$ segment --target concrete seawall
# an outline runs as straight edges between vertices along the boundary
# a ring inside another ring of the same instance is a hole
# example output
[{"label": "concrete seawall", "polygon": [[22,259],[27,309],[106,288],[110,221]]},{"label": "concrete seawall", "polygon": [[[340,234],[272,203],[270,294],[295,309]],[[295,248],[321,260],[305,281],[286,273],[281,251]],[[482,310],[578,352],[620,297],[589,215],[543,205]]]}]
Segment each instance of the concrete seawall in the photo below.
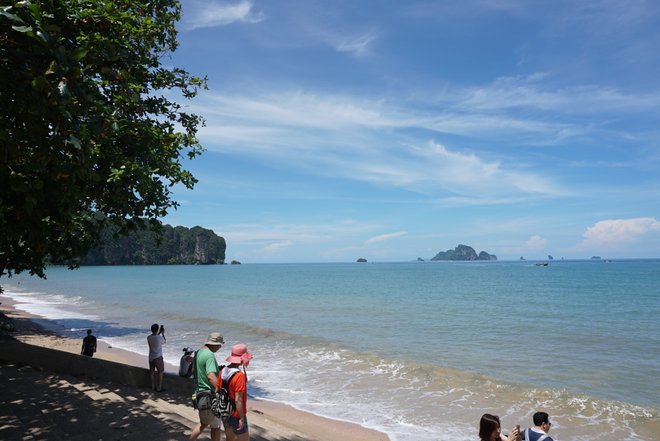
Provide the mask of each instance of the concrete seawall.
[{"label": "concrete seawall", "polygon": [[[120,384],[141,388],[151,389],[150,373],[148,369],[71,353],[27,344],[14,340],[0,340],[0,359],[11,363],[28,365],[40,369],[51,372],[76,376],[82,376],[94,379],[111,381]],[[166,373],[163,382],[163,388],[171,393],[180,394],[189,400],[194,389],[195,383],[193,379],[189,379]]]}]

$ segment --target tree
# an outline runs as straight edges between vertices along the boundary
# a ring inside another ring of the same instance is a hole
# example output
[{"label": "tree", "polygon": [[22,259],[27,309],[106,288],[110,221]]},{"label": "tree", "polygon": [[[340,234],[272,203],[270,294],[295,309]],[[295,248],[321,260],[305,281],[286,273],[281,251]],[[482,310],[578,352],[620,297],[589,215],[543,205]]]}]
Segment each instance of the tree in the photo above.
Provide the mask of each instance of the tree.
[{"label": "tree", "polygon": [[182,159],[195,157],[203,150],[195,136],[204,119],[185,111],[172,90],[189,99],[206,87],[206,79],[193,76],[183,69],[163,66],[161,60],[178,47],[175,24],[182,14],[178,0],[30,0],[12,2],[0,10],[0,276],[26,271],[43,277],[46,259],[74,262],[98,242],[99,233],[107,224],[119,227],[120,235],[144,227],[160,227],[157,219],[178,206],[171,196],[171,187],[180,184],[191,189],[197,181],[181,164]]}]

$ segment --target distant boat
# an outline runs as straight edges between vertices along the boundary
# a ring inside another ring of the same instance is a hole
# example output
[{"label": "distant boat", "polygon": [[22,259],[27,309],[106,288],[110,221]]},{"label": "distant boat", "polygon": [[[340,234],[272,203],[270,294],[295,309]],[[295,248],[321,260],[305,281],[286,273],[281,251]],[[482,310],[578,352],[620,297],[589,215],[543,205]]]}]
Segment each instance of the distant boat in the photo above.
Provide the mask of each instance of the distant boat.
[{"label": "distant boat", "polygon": [[522,255],[520,258],[521,261],[525,260],[525,259]]},{"label": "distant boat", "polygon": [[553,256],[552,255],[548,255],[548,260],[553,260]]},{"label": "distant boat", "polygon": [[549,265],[548,262],[538,262],[540,263],[536,263],[535,266],[547,266]]}]

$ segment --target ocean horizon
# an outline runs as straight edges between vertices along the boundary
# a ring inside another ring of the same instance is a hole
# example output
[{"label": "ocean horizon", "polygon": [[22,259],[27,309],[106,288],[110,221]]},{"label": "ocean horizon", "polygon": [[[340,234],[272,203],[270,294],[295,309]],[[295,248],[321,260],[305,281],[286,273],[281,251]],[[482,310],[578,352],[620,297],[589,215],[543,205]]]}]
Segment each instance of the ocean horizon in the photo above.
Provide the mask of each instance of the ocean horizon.
[{"label": "ocean horizon", "polygon": [[549,412],[554,425],[550,435],[560,440],[653,440],[660,431],[660,325],[660,259],[557,260],[539,267],[534,260],[520,261],[256,264],[195,266],[88,266],[71,272],[63,267],[48,267],[47,280],[21,275],[2,280],[3,294],[16,300],[18,308],[46,318],[57,333],[81,339],[87,327],[114,347],[145,355],[150,323],[164,323],[168,340],[164,353],[167,362],[177,365],[184,346],[200,347],[209,332],[220,331],[227,342],[217,356],[222,362],[232,344],[245,341],[255,357],[248,370],[251,395],[284,403],[320,415],[357,423],[387,433],[393,441],[415,438],[426,440],[477,439],[478,418],[485,412],[501,415],[505,431],[517,423],[527,428],[536,409]]}]

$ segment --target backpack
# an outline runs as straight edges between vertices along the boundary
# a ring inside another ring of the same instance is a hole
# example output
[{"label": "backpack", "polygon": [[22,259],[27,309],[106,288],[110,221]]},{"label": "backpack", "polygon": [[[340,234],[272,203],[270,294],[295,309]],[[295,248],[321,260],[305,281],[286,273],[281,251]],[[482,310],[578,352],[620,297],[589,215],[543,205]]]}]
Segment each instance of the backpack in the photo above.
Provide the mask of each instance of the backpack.
[{"label": "backpack", "polygon": [[[230,398],[229,393],[229,384],[233,378],[241,370],[237,370],[231,374],[227,380],[222,379],[221,383],[221,387],[217,389],[211,405],[211,411],[213,415],[224,420],[228,418],[234,412],[235,406],[235,401]],[[221,366],[220,373],[221,373],[225,366]]]}]

